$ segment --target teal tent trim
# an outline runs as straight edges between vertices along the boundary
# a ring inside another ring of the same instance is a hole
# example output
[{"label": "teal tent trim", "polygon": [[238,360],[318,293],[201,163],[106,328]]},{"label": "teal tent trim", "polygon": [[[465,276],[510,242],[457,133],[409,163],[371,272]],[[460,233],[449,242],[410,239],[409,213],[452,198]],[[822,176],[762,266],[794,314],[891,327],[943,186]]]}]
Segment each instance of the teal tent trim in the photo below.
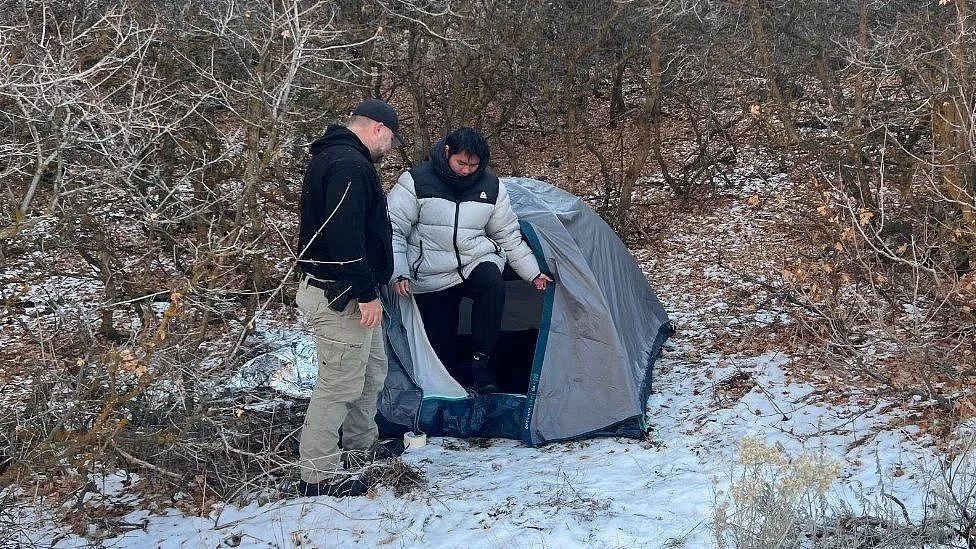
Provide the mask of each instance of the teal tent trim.
[{"label": "teal tent trim", "polygon": [[574,436],[533,442],[523,439],[526,443],[536,447],[555,442],[568,442],[598,437],[621,437],[641,439],[646,436],[649,426],[647,414],[647,401],[649,397],[652,384],[653,366],[659,357],[663,345],[675,330],[671,322],[661,326],[658,332],[648,357],[644,382],[641,391],[641,401],[643,408],[641,414],[630,417],[608,426]]},{"label": "teal tent trim", "polygon": [[519,421],[524,407],[525,395],[498,393],[457,398],[425,397],[422,401],[418,411],[417,424],[419,431],[433,436],[504,438],[519,439],[521,434],[521,425]]},{"label": "teal tent trim", "polygon": [[627,418],[611,425],[570,437],[548,439],[531,444],[534,447],[539,447],[551,443],[570,442],[599,437],[620,437],[638,439],[643,439],[648,429],[642,426],[642,417],[638,415]]},{"label": "teal tent trim", "polygon": [[[536,344],[522,419],[522,439],[526,444],[533,445],[531,430],[531,423],[549,335],[555,292],[555,287],[551,284],[547,287],[544,298],[543,312]],[[539,238],[531,224],[524,221],[520,223],[522,232],[532,249],[541,269],[555,278],[555,274],[549,269]]]},{"label": "teal tent trim", "polygon": [[664,344],[675,332],[673,322],[667,322],[660,327],[648,357],[644,380],[640,392],[639,401],[643,409],[640,419],[641,429],[646,432],[648,427],[647,414],[647,410],[648,400],[653,387],[653,366],[660,355]]}]

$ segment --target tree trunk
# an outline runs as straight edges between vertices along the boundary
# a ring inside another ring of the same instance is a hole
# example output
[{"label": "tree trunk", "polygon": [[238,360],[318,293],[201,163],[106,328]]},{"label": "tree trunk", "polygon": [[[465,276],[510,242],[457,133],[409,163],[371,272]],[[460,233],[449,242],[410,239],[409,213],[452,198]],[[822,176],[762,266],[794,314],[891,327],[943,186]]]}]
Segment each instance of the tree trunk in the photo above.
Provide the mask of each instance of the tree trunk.
[{"label": "tree trunk", "polygon": [[766,37],[762,19],[760,0],[749,0],[749,17],[753,38],[776,115],[783,127],[785,145],[791,145],[797,143],[798,139],[792,118],[776,79],[776,67]]},{"label": "tree trunk", "polygon": [[[420,81],[416,71],[410,70],[406,76],[408,90],[413,101],[414,111],[416,117],[415,130],[419,135],[414,144],[417,160],[424,160],[429,154],[431,144],[430,117],[427,116],[427,93],[424,84]],[[412,68],[415,60],[424,58],[423,43],[423,33],[412,28],[410,35],[407,64]]]},{"label": "tree trunk", "polygon": [[616,219],[618,234],[625,239],[629,233],[628,215],[631,207],[633,190],[635,183],[646,164],[652,144],[652,139],[660,132],[653,132],[653,126],[661,124],[660,113],[662,70],[661,58],[662,44],[658,35],[652,38],[649,65],[648,85],[645,89],[645,101],[638,120],[638,143],[634,151],[634,155],[626,171],[621,185],[620,198]]},{"label": "tree trunk", "polygon": [[849,195],[855,198],[862,207],[873,211],[877,209],[877,202],[870,184],[871,178],[866,169],[863,157],[864,143],[863,134],[863,120],[866,101],[863,64],[868,45],[867,12],[867,0],[859,0],[858,9],[858,63],[860,67],[855,77],[853,94],[854,98],[854,105],[848,130],[848,135],[850,140],[849,155],[850,170],[842,171],[842,176]]},{"label": "tree trunk", "polygon": [[610,127],[615,127],[618,120],[623,114],[626,109],[625,101],[622,88],[623,86],[623,78],[626,71],[627,61],[627,55],[622,52],[621,57],[616,65],[612,82],[610,102],[609,121]]},{"label": "tree trunk", "polygon": [[569,102],[566,117],[566,122],[562,134],[565,152],[566,182],[570,190],[574,194],[579,194],[577,175],[577,163],[578,153],[576,139],[576,134],[579,125],[578,120],[578,101],[573,97]]}]

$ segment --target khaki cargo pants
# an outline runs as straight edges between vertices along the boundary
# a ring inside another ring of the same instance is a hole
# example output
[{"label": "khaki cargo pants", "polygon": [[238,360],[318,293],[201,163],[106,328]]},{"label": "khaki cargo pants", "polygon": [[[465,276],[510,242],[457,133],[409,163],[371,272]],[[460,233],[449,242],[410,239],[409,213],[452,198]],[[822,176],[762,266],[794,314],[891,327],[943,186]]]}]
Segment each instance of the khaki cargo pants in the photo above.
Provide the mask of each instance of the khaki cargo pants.
[{"label": "khaki cargo pants", "polygon": [[381,326],[370,330],[361,325],[358,304],[354,298],[341,314],[329,308],[323,290],[307,284],[307,278],[302,278],[296,297],[297,305],[309,320],[314,332],[318,363],[318,376],[309,404],[300,438],[300,466],[302,480],[308,483],[335,481],[345,473],[341,468],[338,429],[342,427],[342,445],[344,450],[368,450],[377,443],[378,431],[375,421],[378,394],[383,388],[388,366]]}]

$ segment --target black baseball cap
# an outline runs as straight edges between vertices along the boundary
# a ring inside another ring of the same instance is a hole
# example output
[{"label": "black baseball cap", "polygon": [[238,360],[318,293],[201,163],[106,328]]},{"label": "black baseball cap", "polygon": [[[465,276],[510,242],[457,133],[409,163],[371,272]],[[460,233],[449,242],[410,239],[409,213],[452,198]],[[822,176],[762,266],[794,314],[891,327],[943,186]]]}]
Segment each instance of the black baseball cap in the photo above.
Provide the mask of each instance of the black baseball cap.
[{"label": "black baseball cap", "polygon": [[403,146],[403,141],[398,131],[399,130],[398,117],[395,109],[387,103],[379,99],[369,99],[360,103],[355,109],[352,114],[355,116],[362,116],[384,124],[387,127],[393,132],[395,146]]}]

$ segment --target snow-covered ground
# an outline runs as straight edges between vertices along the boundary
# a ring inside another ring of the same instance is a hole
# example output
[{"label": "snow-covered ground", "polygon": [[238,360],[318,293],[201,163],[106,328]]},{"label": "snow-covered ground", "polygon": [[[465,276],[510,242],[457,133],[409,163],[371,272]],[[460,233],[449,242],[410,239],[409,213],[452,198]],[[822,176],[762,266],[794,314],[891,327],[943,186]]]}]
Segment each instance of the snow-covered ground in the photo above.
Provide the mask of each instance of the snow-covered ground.
[{"label": "snow-covered ground", "polygon": [[[908,445],[898,433],[885,432],[850,451],[846,449],[885,420],[883,416],[809,404],[807,398],[814,388],[785,381],[781,368],[787,357],[771,353],[718,368],[712,356],[690,362],[680,350],[672,350],[663,361],[656,392],[651,401],[654,423],[649,440],[601,439],[530,448],[512,440],[493,440],[486,446],[448,438],[432,439],[426,447],[406,452],[404,461],[422,470],[428,481],[427,488],[399,498],[383,487],[372,498],[302,498],[242,507],[216,507],[208,518],[186,517],[176,512],[160,515],[139,510],[123,518],[123,522],[145,526],[103,543],[113,547],[335,547],[339,546],[442,547],[712,547],[711,526],[715,497],[729,485],[737,442],[749,436],[780,444],[791,455],[798,456],[802,450],[822,451],[844,462],[844,471],[834,493],[855,505],[862,496],[878,500],[882,489],[902,500],[916,517],[922,513],[918,479],[928,452]],[[737,368],[750,373],[757,385],[731,406],[717,401],[714,386]],[[24,533],[23,543],[52,542],[56,535],[47,520],[39,520],[32,534]],[[103,485],[108,497],[123,498],[124,488],[117,478]],[[65,537],[57,546],[86,545],[83,539]],[[21,519],[25,525],[39,518],[27,512]]]},{"label": "snow-covered ground", "polygon": [[[219,505],[205,518],[139,510],[122,519],[136,528],[101,543],[110,547],[575,547],[714,547],[713,521],[715,502],[727,492],[735,470],[737,445],[745,438],[762,440],[795,457],[806,451],[827,454],[842,463],[841,475],[829,495],[857,510],[863,504],[880,503],[882,490],[904,503],[913,518],[923,514],[922,479],[932,456],[927,449],[909,441],[908,433],[888,430],[885,403],[853,398],[834,405],[822,386],[796,380],[788,374],[796,358],[776,344],[789,319],[765,293],[733,276],[731,269],[763,276],[779,271],[763,257],[782,257],[776,230],[783,209],[783,178],[766,178],[705,213],[688,215],[670,226],[657,247],[634,252],[662,297],[678,329],[658,364],[654,390],[649,403],[652,429],[647,440],[599,439],[531,448],[510,440],[474,441],[438,438],[404,455],[404,461],[423,472],[427,486],[400,497],[384,487],[367,497],[337,499],[326,497],[290,499],[241,507]],[[86,545],[86,539],[66,535],[43,510],[19,507],[16,544]],[[126,487],[116,475],[99,484],[106,498],[125,498]],[[309,354],[292,339],[279,358]],[[300,376],[271,379],[272,384],[304,383]],[[756,194],[763,202],[745,200]]]}]

